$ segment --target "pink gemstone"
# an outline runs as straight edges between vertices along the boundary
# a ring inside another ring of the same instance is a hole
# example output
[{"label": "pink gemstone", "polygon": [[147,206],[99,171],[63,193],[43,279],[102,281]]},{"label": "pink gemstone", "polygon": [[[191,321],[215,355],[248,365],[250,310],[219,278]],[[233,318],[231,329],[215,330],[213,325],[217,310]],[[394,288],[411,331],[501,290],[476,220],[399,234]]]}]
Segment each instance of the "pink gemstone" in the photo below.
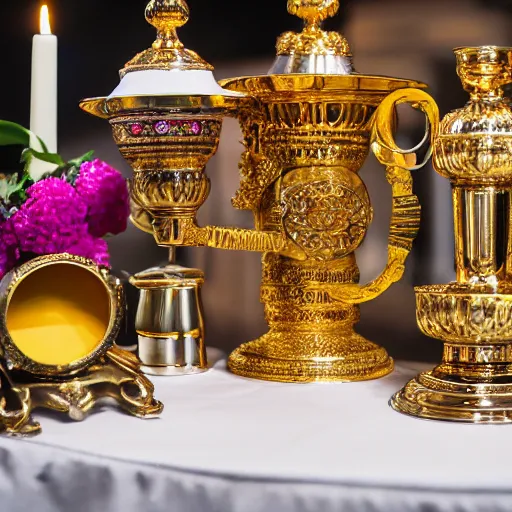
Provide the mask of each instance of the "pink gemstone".
[{"label": "pink gemstone", "polygon": [[191,126],[192,132],[196,135],[197,135],[201,134],[202,130],[202,127],[200,123],[198,122],[193,122]]},{"label": "pink gemstone", "polygon": [[140,123],[134,123],[130,125],[130,130],[132,134],[136,136],[141,134],[143,132],[144,128],[142,124]]}]

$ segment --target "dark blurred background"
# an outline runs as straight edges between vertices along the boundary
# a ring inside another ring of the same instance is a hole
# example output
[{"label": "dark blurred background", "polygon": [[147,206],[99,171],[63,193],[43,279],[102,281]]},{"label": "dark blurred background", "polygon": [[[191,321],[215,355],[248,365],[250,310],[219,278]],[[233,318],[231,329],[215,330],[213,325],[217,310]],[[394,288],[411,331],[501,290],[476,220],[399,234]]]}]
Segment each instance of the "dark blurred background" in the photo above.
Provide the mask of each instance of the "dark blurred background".
[{"label": "dark blurred background", "polygon": [[[342,12],[327,24],[330,29],[343,31],[352,46],[357,71],[368,74],[381,74],[421,80],[429,84],[443,114],[464,104],[466,97],[456,75],[452,47],[473,45],[512,45],[512,0],[342,0]],[[117,71],[138,52],[149,47],[154,38],[154,30],[143,19],[146,0],[49,0],[53,30],[59,37],[60,74],[59,79],[59,150],[66,159],[77,156],[91,149],[129,176],[130,170],[119,155],[112,140],[108,123],[88,116],[78,109],[78,101],[85,97],[108,95],[118,83]],[[441,343],[423,337],[416,327],[413,285],[450,281],[454,277],[450,184],[435,174],[430,166],[415,175],[415,187],[423,205],[422,231],[409,262],[406,278],[377,300],[362,307],[361,333],[383,345],[397,358],[434,361],[440,357]],[[285,0],[261,0],[254,2],[235,0],[189,0],[191,20],[179,33],[183,42],[215,66],[217,78],[266,73],[272,63],[276,38],[283,30],[300,30],[300,21],[287,14]],[[260,258],[257,254],[223,252],[200,248],[180,251],[178,256],[180,263],[205,269],[207,277],[204,294],[209,344],[227,351],[265,332],[262,306],[259,302]],[[29,126],[31,38],[38,29],[39,0],[3,0],[0,4],[0,44],[4,55],[0,85],[0,117]],[[239,185],[237,164],[242,148],[239,142],[241,137],[236,121],[227,120],[225,124],[220,150],[208,168],[213,184],[212,194],[201,213],[201,222],[251,227],[252,215],[232,209],[230,199]],[[386,260],[387,227],[391,208],[391,194],[382,169],[371,156],[361,173],[370,191],[376,212],[374,224],[358,256],[364,281],[378,275]],[[130,227],[127,232],[111,241],[112,260],[116,271],[135,272],[166,261],[167,251],[156,246],[151,237]],[[423,119],[405,108],[401,113],[400,142],[411,147],[422,137]],[[1,149],[0,172],[18,169],[19,149]]]}]

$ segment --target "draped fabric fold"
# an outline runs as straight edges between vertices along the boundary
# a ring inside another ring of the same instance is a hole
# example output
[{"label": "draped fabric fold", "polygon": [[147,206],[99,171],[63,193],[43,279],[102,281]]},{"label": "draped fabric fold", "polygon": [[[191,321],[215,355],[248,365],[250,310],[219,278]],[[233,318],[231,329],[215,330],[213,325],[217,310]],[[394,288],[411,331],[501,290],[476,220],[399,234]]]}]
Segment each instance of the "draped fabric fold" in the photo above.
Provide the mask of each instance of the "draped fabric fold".
[{"label": "draped fabric fold", "polygon": [[184,378],[155,378],[156,394],[167,406],[161,419],[142,421],[106,407],[81,423],[71,423],[54,414],[37,414],[44,434],[30,441],[0,438],[0,512],[205,512],[504,512],[512,509],[512,492],[508,463],[512,455],[508,429],[419,421],[399,415],[387,407],[387,400],[406,380],[423,368],[419,365],[399,365],[396,373],[383,380],[356,384],[292,385],[250,381],[226,373],[222,362],[207,374]]}]

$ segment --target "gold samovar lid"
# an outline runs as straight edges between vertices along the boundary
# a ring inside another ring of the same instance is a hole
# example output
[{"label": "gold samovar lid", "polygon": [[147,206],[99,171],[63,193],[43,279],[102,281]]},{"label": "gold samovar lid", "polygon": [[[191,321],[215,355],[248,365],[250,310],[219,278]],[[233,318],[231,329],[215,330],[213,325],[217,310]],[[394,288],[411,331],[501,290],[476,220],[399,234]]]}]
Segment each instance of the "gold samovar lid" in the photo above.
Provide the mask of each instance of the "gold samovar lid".
[{"label": "gold samovar lid", "polygon": [[377,107],[386,95],[397,89],[408,88],[426,88],[426,85],[414,80],[375,75],[361,74],[355,71],[353,64],[353,55],[347,40],[341,33],[322,30],[322,22],[338,12],[340,5],[340,0],[288,0],[288,12],[304,20],[304,29],[300,33],[286,32],[280,36],[277,42],[277,56],[267,75],[237,77],[220,81],[221,86],[232,91],[251,95],[261,101],[279,101],[292,95],[314,95],[315,99],[323,101],[334,98],[346,98],[348,94],[357,94],[358,100],[364,98],[367,103]]},{"label": "gold samovar lid", "polygon": [[326,19],[335,15],[339,9],[339,0],[288,0],[288,12],[304,20],[304,29],[301,33],[286,32],[277,41],[277,56],[269,74],[286,74],[297,73],[346,75],[354,73],[351,50],[346,38],[338,32],[324,31],[321,27],[322,22]]}]

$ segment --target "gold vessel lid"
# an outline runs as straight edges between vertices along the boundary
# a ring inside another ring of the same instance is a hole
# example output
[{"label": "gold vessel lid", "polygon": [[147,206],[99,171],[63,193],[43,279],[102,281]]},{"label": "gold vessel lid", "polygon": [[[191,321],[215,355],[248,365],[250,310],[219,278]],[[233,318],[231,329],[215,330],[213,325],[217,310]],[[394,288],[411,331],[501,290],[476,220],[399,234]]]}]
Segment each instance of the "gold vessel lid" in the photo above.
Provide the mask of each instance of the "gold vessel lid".
[{"label": "gold vessel lid", "polygon": [[[151,48],[140,53],[130,60],[120,72],[121,82],[107,98],[99,98],[82,101],[82,108],[100,117],[111,117],[116,114],[116,104],[121,103],[120,110],[131,109],[131,103],[140,103],[140,98],[147,98],[151,101],[155,98],[180,98],[178,107],[183,107],[182,102],[194,97],[240,96],[221,88],[214,77],[213,68],[196,53],[185,48],[177,34],[177,29],[187,23],[189,16],[189,9],[185,0],[151,0],[147,5],[145,12],[146,20],[157,29],[157,37]],[[112,105],[106,104],[114,100]]]},{"label": "gold vessel lid", "polygon": [[340,4],[338,0],[288,0],[288,12],[303,19],[305,24],[303,31],[299,33],[291,32],[286,32],[277,41],[277,57],[271,69],[269,74],[289,74],[296,73],[349,75],[355,72],[352,61],[352,52],[346,39],[341,33],[324,31],[321,27],[322,22],[326,19],[333,16],[338,12]]},{"label": "gold vessel lid", "polygon": [[212,71],[213,67],[205,61],[196,53],[185,48],[177,34],[177,29],[188,22],[190,14],[188,6],[185,0],[151,0],[147,6],[145,12],[146,20],[157,29],[157,37],[151,48],[140,53],[127,63],[120,73],[122,78],[128,73],[135,71],[155,70],[204,71]]}]

